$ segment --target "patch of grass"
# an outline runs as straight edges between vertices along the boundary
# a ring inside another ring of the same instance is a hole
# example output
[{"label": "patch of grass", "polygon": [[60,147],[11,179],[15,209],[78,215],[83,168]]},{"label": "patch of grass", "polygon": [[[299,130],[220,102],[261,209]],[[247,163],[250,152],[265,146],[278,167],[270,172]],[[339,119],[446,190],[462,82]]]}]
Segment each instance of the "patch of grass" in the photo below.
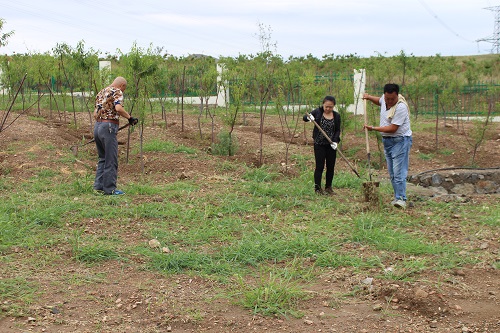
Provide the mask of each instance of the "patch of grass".
[{"label": "patch of grass", "polygon": [[432,160],[434,158],[434,154],[430,153],[431,154],[419,153],[419,155],[418,155],[421,160],[426,160],[424,161]]},{"label": "patch of grass", "polygon": [[272,170],[271,167],[267,166],[263,166],[259,168],[247,168],[246,172],[243,174],[242,178],[248,181],[254,182],[251,184],[253,185],[257,185],[262,182],[270,182],[275,180],[279,177],[279,173],[275,171]]},{"label": "patch of grass", "polygon": [[144,152],[156,152],[173,153],[177,153],[196,154],[198,150],[182,145],[178,145],[170,141],[165,141],[158,139],[153,139],[144,143],[142,148]]},{"label": "patch of grass", "polygon": [[310,170],[310,164],[314,159],[315,158],[311,155],[297,155],[295,154],[290,157],[291,162],[297,164],[297,168],[303,172]]},{"label": "patch of grass", "polygon": [[108,246],[101,244],[91,244],[89,245],[85,245],[79,246],[73,249],[73,257],[77,260],[82,262],[91,263],[96,263],[102,261],[121,258],[116,251]]},{"label": "patch of grass", "polygon": [[32,115],[28,116],[28,119],[35,121],[37,121],[45,123],[46,119],[44,117],[40,116],[35,116]]},{"label": "patch of grass", "polygon": [[493,227],[500,227],[500,208],[497,204],[496,206],[486,207],[481,207],[482,213],[480,216],[479,221],[480,223]]},{"label": "patch of grass", "polygon": [[321,267],[329,267],[333,268],[342,267],[354,267],[362,269],[363,268],[371,268],[375,267],[380,266],[381,263],[379,258],[375,257],[367,258],[363,258],[359,256],[360,255],[355,253],[351,254],[347,253],[346,254],[340,253],[334,250],[328,250],[318,255],[315,264]]},{"label": "patch of grass", "polygon": [[5,315],[19,317],[25,315],[24,310],[24,306],[33,302],[36,296],[38,288],[36,283],[27,279],[22,276],[12,278],[4,278],[0,279],[0,303],[2,303],[2,310],[0,313],[0,318]]},{"label": "patch of grass", "polygon": [[[9,256],[19,249],[37,253],[37,265],[21,257],[23,265],[36,269],[30,273],[35,275],[46,266],[60,265],[60,249],[66,247],[71,250],[72,260],[98,267],[103,261],[135,259],[146,264],[140,268],[170,274],[190,274],[203,276],[209,280],[220,282],[223,296],[236,293],[241,305],[259,314],[301,316],[300,303],[309,296],[301,288],[306,283],[340,268],[347,268],[355,274],[372,274],[388,280],[405,281],[416,279],[422,271],[443,271],[487,260],[482,253],[464,254],[465,245],[435,237],[434,233],[451,224],[459,224],[462,232],[468,235],[491,235],[499,226],[500,208],[458,203],[421,202],[422,207],[408,212],[396,211],[383,205],[370,212],[363,203],[362,187],[367,171],[361,167],[362,178],[357,178],[351,170],[338,170],[333,181],[338,194],[330,197],[315,195],[313,189],[313,154],[291,156],[299,174],[288,176],[281,174],[278,167],[265,165],[259,168],[248,167],[238,162],[220,159],[217,169],[221,172],[243,170],[243,175],[213,177],[207,183],[201,178],[163,183],[157,183],[147,175],[122,184],[127,195],[118,197],[97,195],[92,192],[93,173],[68,175],[47,169],[36,170],[36,175],[22,181],[7,177],[0,178],[0,254]],[[166,141],[154,139],[147,143],[147,151],[190,154],[197,158],[197,151]],[[73,276],[66,274],[54,283],[99,283],[104,276],[96,274]],[[18,296],[28,301],[7,305],[13,312],[22,313],[36,287],[21,284]],[[385,199],[393,196],[390,182],[380,183],[380,196]],[[170,252],[149,248],[146,241],[156,237]],[[74,158],[61,159],[57,161],[68,170],[73,170]],[[18,280],[2,280],[1,292]],[[234,276],[241,277],[241,282],[234,287]],[[82,226],[88,227],[91,233],[81,231]],[[137,238],[130,242],[130,234]]]},{"label": "patch of grass", "polygon": [[231,263],[226,261],[220,260],[209,254],[199,252],[194,250],[192,251],[183,251],[173,248],[171,253],[161,253],[153,251],[149,249],[138,249],[139,252],[142,253],[150,258],[148,266],[152,269],[169,273],[181,273],[187,271],[211,275],[229,276],[238,271],[238,267]]},{"label": "patch of grass", "polygon": [[231,162],[224,160],[217,162],[217,170],[224,171],[234,171],[238,169],[238,166]]},{"label": "patch of grass", "polygon": [[339,171],[341,172],[336,172],[334,177],[333,186],[336,188],[342,188],[357,189],[361,188],[362,184],[364,181],[363,179],[355,177],[352,177],[353,173],[348,173],[344,171]]},{"label": "patch of grass", "polygon": [[383,221],[376,215],[360,215],[354,219],[355,226],[352,232],[352,241],[371,245],[380,250],[392,251],[412,255],[439,254],[447,251],[451,247],[437,243],[434,244],[422,238],[415,237],[401,231],[391,226],[390,221]]},{"label": "patch of grass", "polygon": [[454,154],[455,151],[452,149],[440,149],[439,152],[439,154],[446,156],[450,156]]},{"label": "patch of grass", "polygon": [[298,309],[298,303],[302,300],[307,299],[307,295],[299,286],[297,282],[292,279],[279,277],[272,273],[263,276],[258,281],[255,286],[249,286],[241,279],[238,281],[242,290],[242,294],[240,302],[244,307],[252,310],[254,314],[290,316],[298,318],[304,316]]},{"label": "patch of grass", "polygon": [[235,134],[231,135],[227,131],[223,131],[218,134],[218,141],[211,146],[211,150],[212,154],[216,155],[225,156],[232,156],[236,154],[238,150],[238,140]]},{"label": "patch of grass", "polygon": [[115,259],[120,259],[120,255],[116,251],[116,244],[111,243],[107,240],[101,240],[91,237],[87,239],[83,237],[81,231],[75,231],[73,237],[71,241],[72,247],[72,254],[75,260],[87,263],[97,263],[103,261]]},{"label": "patch of grass", "polygon": [[41,178],[51,178],[57,176],[59,173],[51,169],[43,169],[39,172],[38,172],[37,176]]}]

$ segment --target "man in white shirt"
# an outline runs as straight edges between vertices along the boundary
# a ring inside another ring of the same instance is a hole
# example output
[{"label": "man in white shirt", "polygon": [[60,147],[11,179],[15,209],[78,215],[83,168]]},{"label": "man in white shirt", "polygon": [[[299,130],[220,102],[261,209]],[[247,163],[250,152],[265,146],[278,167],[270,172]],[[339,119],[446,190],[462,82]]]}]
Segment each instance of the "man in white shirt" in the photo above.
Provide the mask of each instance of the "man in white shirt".
[{"label": "man in white shirt", "polygon": [[379,126],[363,125],[370,131],[377,131],[381,133],[383,139],[384,151],[386,158],[388,170],[394,192],[394,199],[391,204],[399,208],[406,208],[406,179],[408,174],[409,164],[409,155],[412,144],[412,133],[410,125],[409,107],[404,97],[399,94],[399,86],[396,84],[386,84],[384,87],[384,95],[380,97],[370,95],[365,93],[362,99],[367,99],[376,105],[380,106],[380,121]]}]

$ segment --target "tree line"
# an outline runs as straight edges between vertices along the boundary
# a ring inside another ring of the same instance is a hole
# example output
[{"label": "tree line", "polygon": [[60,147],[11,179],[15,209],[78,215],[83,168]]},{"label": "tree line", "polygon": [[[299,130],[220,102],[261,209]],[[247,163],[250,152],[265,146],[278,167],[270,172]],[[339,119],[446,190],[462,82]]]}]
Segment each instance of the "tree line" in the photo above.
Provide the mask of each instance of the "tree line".
[{"label": "tree line", "polygon": [[[122,76],[128,79],[127,97],[131,102],[130,111],[143,120],[157,112],[161,112],[163,122],[167,122],[167,111],[173,109],[183,113],[184,97],[196,95],[199,99],[199,120],[203,116],[210,117],[212,125],[211,140],[215,144],[219,135],[229,141],[227,154],[231,154],[232,132],[237,121],[244,122],[249,112],[259,114],[262,137],[265,117],[269,113],[279,116],[285,142],[290,142],[297,130],[298,122],[304,112],[318,106],[325,94],[336,96],[338,110],[344,117],[343,127],[349,126],[350,117],[346,113],[348,104],[354,104],[353,69],[366,69],[366,91],[381,95],[383,84],[390,82],[398,83],[410,106],[414,117],[431,114],[438,119],[455,116],[490,115],[498,113],[500,101],[500,54],[477,57],[445,57],[441,56],[419,57],[401,51],[397,56],[379,55],[365,58],[354,55],[325,55],[320,59],[312,56],[284,58],[266,49],[254,55],[215,58],[201,55],[177,57],[168,54],[158,47],[141,48],[134,44],[128,52],[102,58],[96,50],[88,48],[82,40],[75,47],[64,43],[56,45],[51,52],[6,55],[0,56],[2,99],[2,108],[14,100],[12,107],[18,110],[35,109],[40,113],[42,109],[48,109],[61,119],[71,113],[76,126],[76,112],[87,112],[92,126],[93,101],[96,92],[110,83],[115,76]],[[222,109],[210,104],[209,98],[221,91],[227,92]],[[224,133],[215,133],[215,113],[225,125]],[[111,61],[111,68],[99,69],[99,60]],[[222,69],[221,74],[217,70],[217,65]]]}]

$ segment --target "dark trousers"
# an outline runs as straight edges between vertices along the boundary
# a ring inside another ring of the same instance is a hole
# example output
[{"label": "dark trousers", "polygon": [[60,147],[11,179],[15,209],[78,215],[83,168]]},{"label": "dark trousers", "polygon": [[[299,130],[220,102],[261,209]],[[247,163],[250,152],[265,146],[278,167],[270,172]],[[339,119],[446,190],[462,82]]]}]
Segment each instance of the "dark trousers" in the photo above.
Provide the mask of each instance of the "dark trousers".
[{"label": "dark trousers", "polygon": [[101,190],[110,195],[116,188],[118,167],[118,143],[117,139],[118,125],[113,123],[100,122],[96,122],[94,129],[94,136],[99,159],[97,164],[95,181],[93,186],[95,190]]},{"label": "dark trousers", "polygon": [[321,189],[321,183],[323,171],[326,163],[326,177],[325,188],[331,187],[334,175],[334,169],[336,161],[336,151],[329,145],[319,145],[315,144],[314,147],[315,162],[314,181],[316,190]]}]

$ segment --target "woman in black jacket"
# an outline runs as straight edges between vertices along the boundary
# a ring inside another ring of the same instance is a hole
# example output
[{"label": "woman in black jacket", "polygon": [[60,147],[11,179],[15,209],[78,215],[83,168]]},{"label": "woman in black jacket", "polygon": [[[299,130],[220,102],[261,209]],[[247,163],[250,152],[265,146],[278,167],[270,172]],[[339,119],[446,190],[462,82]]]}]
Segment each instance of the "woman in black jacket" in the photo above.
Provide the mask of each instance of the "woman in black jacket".
[{"label": "woman in black jacket", "polygon": [[[340,114],[334,110],[336,102],[334,96],[327,96],[323,99],[322,106],[314,110],[309,114],[304,115],[303,121],[315,121],[323,130],[328,136],[333,143],[330,143],[318,129],[315,125],[313,131],[314,147],[315,163],[314,180],[315,186],[315,192],[319,194],[333,194],[332,185],[334,175],[334,171],[336,159],[336,153],[337,145],[340,141],[340,131],[341,121]],[[322,175],[326,163],[326,176],[325,189],[323,192],[321,185]]]}]

